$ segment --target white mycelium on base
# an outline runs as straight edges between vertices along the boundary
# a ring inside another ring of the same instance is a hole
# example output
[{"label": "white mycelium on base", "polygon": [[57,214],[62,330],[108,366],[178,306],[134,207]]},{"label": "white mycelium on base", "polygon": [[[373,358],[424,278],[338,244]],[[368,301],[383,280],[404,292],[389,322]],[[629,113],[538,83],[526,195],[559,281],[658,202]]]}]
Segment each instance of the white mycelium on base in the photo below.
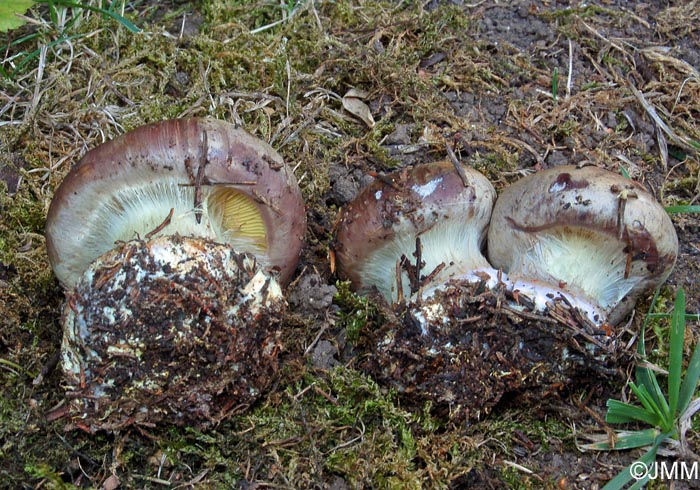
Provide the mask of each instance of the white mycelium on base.
[{"label": "white mycelium on base", "polygon": [[75,289],[69,293],[63,321],[64,331],[62,362],[73,412],[86,418],[90,427],[114,429],[130,420],[151,423],[166,418],[172,422],[206,423],[220,415],[219,411],[230,404],[245,405],[253,401],[267,385],[276,369],[280,338],[278,324],[285,305],[281,289],[276,280],[261,269],[252,255],[235,253],[230,247],[205,240],[175,236],[128,242],[98,258],[84,274]]}]

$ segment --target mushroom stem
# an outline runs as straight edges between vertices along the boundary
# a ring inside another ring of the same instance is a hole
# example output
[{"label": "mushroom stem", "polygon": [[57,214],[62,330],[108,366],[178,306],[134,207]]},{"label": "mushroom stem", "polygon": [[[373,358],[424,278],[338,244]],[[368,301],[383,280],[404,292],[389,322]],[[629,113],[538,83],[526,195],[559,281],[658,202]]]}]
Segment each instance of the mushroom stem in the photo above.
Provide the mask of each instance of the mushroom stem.
[{"label": "mushroom stem", "polygon": [[93,261],[69,295],[63,317],[62,365],[72,413],[81,417],[88,428],[115,430],[131,424],[150,423],[166,420],[172,423],[204,424],[224,414],[227,406],[221,399],[229,399],[238,404],[252,403],[269,384],[276,369],[281,335],[278,322],[286,306],[278,280],[262,270],[253,255],[237,253],[228,246],[197,237],[161,236],[145,242],[136,240],[124,243]]}]

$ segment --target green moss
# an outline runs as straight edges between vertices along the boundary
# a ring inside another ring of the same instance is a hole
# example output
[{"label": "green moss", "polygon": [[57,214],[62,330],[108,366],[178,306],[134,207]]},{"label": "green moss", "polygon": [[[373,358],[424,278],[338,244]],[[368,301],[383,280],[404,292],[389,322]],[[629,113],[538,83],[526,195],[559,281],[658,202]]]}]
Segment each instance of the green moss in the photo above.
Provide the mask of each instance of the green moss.
[{"label": "green moss", "polygon": [[351,291],[349,281],[338,281],[336,284],[337,292],[334,298],[334,303],[340,307],[339,320],[341,326],[346,329],[349,341],[354,342],[358,340],[361,330],[372,325],[378,325],[382,323],[383,319],[380,314],[379,310],[368,298],[359,295]]},{"label": "green moss", "polygon": [[572,119],[566,119],[555,127],[551,128],[551,132],[554,137],[562,139],[577,134],[580,124],[576,121]]},{"label": "green moss", "polygon": [[24,467],[26,473],[28,473],[31,477],[42,480],[42,486],[55,490],[69,490],[77,488],[74,485],[64,482],[60,474],[48,465],[39,463],[40,464],[34,465],[30,464]]},{"label": "green moss", "polygon": [[472,158],[472,163],[475,168],[486,175],[498,175],[503,172],[511,171],[516,167],[518,154],[514,152],[510,153],[505,147],[499,151],[484,154],[476,153]]},{"label": "green moss", "polygon": [[[666,365],[668,357],[668,345],[665,339],[669,339],[670,323],[667,318],[650,318],[647,326],[646,337],[646,345],[651,347],[651,349],[647,348],[647,352],[650,361],[654,363],[660,362],[660,365]],[[662,287],[661,292],[657,298],[656,302],[653,306],[653,310],[648,311],[648,313],[667,313],[672,310],[675,296],[675,292],[669,287]],[[653,332],[653,337],[649,338],[649,334]]]},{"label": "green moss", "polygon": [[521,471],[511,466],[503,465],[501,471],[501,476],[506,487],[513,490],[529,490],[533,488],[533,484],[529,477]]}]

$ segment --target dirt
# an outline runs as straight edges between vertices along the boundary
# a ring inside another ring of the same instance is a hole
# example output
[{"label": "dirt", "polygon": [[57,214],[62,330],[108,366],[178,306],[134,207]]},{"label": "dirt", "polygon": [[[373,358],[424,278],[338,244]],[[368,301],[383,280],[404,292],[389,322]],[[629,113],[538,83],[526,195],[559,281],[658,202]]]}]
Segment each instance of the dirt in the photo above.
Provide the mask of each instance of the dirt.
[{"label": "dirt", "polygon": [[[69,295],[62,325],[67,333],[62,343],[69,416],[78,428],[89,431],[107,430],[118,431],[133,425],[152,426],[161,421],[196,428],[206,428],[229,416],[228,411],[238,410],[255,402],[279,368],[277,357],[281,347],[279,321],[285,307],[279,287],[270,277],[264,278],[261,299],[246,299],[258,270],[254,256],[230,254],[230,248],[209,242],[199,242],[181,237],[128,242],[93,262],[90,272]],[[185,259],[202,252],[209,258],[203,263]],[[181,292],[173,302],[166,299],[174,289]],[[118,264],[130,264],[122,270]]]},{"label": "dirt", "polygon": [[[0,378],[3,388],[0,460],[0,486],[8,488],[75,487],[158,488],[176,486],[191,488],[600,488],[642,453],[638,451],[596,452],[578,450],[588,435],[620,428],[604,424],[605,401],[630,395],[624,373],[605,380],[589,372],[582,381],[555,390],[523,389],[489,401],[489,414],[475,421],[454,420],[434,410],[430,400],[406,398],[361,351],[359,331],[383,333],[397,320],[368,299],[355,297],[332,271],[329,249],[339,211],[378,175],[398,168],[447,158],[448,150],[489,177],[498,191],[527,173],[566,163],[591,164],[630,174],[666,205],[698,204],[700,161],[692,142],[700,142],[700,2],[437,1],[433,0],[410,6],[369,2],[301,2],[294,14],[276,5],[205,2],[132,2],[125,14],[154,35],[138,39],[101,16],[89,14],[75,28],[91,35],[52,47],[40,71],[36,61],[0,84],[0,318]],[[131,128],[154,120],[197,115],[237,122],[278,149],[297,176],[307,204],[308,231],[300,265],[287,292],[288,307],[279,372],[265,396],[248,412],[229,417],[207,431],[144,426],[115,433],[64,432],[68,421],[45,416],[65,407],[63,379],[55,364],[61,338],[59,322],[64,296],[49,268],[43,238],[46,211],[56,185],[84,151]],[[673,214],[681,248],[676,267],[663,288],[655,312],[669,312],[676,289],[685,289],[688,313],[700,311],[700,222],[695,214]],[[56,38],[59,28],[29,26],[0,38],[12,41],[39,28],[41,37],[6,49],[3,68],[19,62],[6,60]],[[376,124],[372,128],[343,109],[341,98],[351,88],[362,88]],[[653,362],[665,363],[667,322],[652,320],[645,334]],[[638,334],[652,294],[642,300],[624,330],[627,339]],[[697,321],[688,321],[687,354],[700,337]],[[658,127],[635,90],[654,108],[673,134]],[[697,482],[681,481],[674,488],[700,488]],[[698,434],[690,435],[691,448],[698,453]],[[618,367],[630,376],[631,362]]]}]

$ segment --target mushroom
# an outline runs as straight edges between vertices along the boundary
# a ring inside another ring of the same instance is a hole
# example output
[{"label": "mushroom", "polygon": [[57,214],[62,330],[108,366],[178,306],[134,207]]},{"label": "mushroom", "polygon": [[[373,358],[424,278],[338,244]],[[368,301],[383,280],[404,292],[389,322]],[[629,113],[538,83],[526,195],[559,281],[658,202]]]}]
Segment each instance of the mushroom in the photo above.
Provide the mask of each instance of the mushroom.
[{"label": "mushroom", "polygon": [[582,310],[596,325],[617,323],[629,313],[640,295],[664,282],[672,270],[678,251],[678,241],[672,222],[662,206],[641,185],[612,172],[594,167],[559,166],[526,177],[509,186],[501,193],[495,205],[488,234],[488,255],[492,265],[508,273],[514,291],[533,300],[536,310],[541,311],[553,301],[562,300]]},{"label": "mushroom", "polygon": [[213,120],[193,119],[167,121],[142,127],[89,151],[61,183],[51,204],[46,225],[47,248],[54,271],[68,293],[63,316],[62,362],[71,410],[82,428],[115,430],[131,423],[153,423],[161,420],[202,426],[221,419],[235,407],[245,407],[257,398],[277,370],[277,355],[281,347],[279,324],[286,305],[279,285],[287,284],[297,265],[305,227],[304,204],[294,176],[273,148],[231,124]]},{"label": "mushroom", "polygon": [[459,172],[452,163],[443,161],[401,170],[378,178],[368,186],[342,211],[335,240],[335,256],[339,274],[350,280],[354,289],[364,294],[375,286],[389,303],[399,302],[404,298],[425,298],[452,279],[462,279],[472,282],[485,281],[493,286],[497,281],[497,272],[491,268],[481,251],[495,196],[494,188],[482,174],[468,166],[461,166]]},{"label": "mushroom", "polygon": [[[586,375],[591,371],[581,368],[605,366],[606,360],[587,362],[600,353],[583,343],[589,341],[604,349],[608,348],[604,335],[580,325],[570,309],[556,310],[557,317],[523,311],[508,301],[509,278],[489,265],[481,250],[496,193],[486,178],[471,168],[439,162],[400,171],[379,178],[361,192],[341,213],[335,241],[335,256],[338,273],[349,280],[359,293],[369,293],[375,286],[393,307],[389,308],[381,301],[375,304],[381,313],[381,321],[369,321],[358,337],[357,349],[367,353],[358,357],[358,365],[381,383],[388,385],[404,397],[406,404],[416,403],[422,411],[428,401],[435,410],[454,420],[478,417],[488,412],[506,393],[527,392],[568,383],[573,376]],[[505,245],[513,245],[512,240],[504,236]]]},{"label": "mushroom", "polygon": [[305,227],[305,215],[302,197],[293,174],[269,145],[228,122],[206,119],[184,119],[166,121],[141,127],[89,151],[65,178],[57,190],[50,206],[46,226],[47,249],[52,267],[60,282],[67,288],[73,287],[92,261],[115,246],[116,242],[163,235],[197,236],[228,244],[239,252],[252,252],[265,267],[278,270],[281,284],[288,284],[297,264]]}]

